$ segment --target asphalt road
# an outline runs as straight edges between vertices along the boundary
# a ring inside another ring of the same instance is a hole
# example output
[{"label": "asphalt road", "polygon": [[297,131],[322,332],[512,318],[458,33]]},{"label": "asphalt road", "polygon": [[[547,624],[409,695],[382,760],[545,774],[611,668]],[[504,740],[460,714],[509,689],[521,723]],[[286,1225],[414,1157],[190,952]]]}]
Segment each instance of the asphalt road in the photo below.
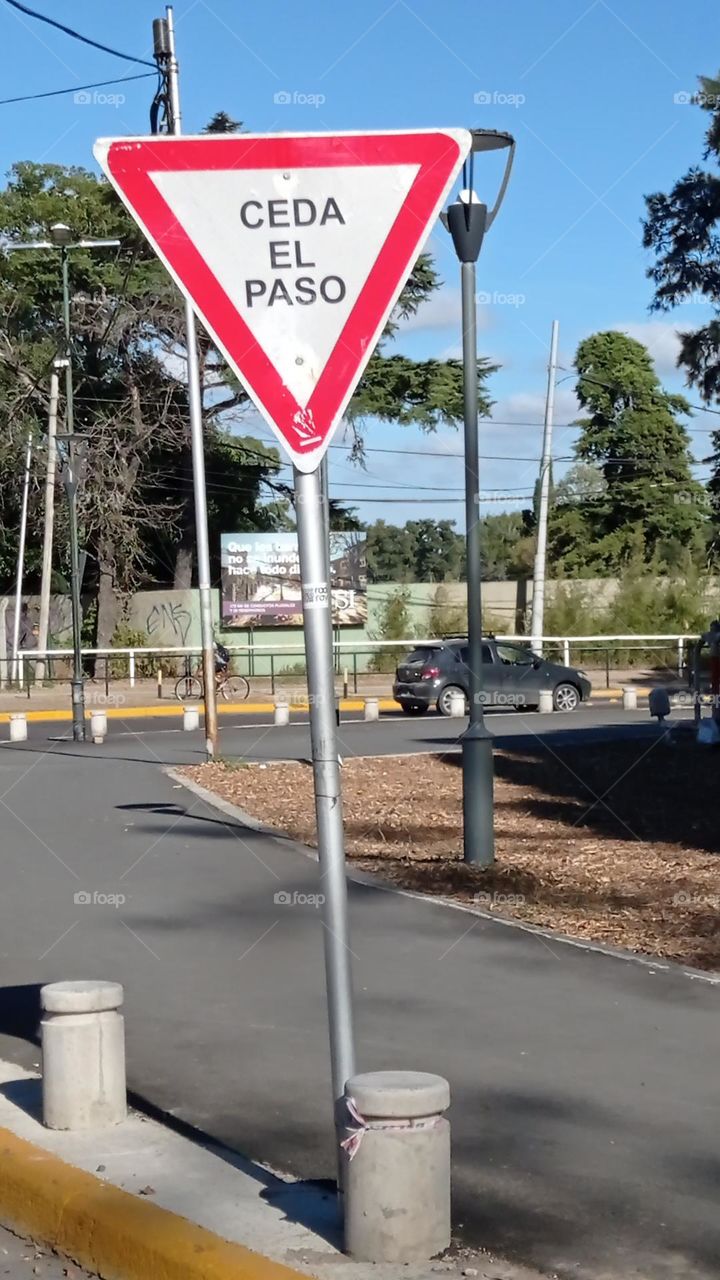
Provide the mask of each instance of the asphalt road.
[{"label": "asphalt road", "polygon": [[[719,988],[675,969],[640,964],[508,927],[482,917],[352,882],[350,900],[359,1068],[408,1067],[439,1072],[451,1079],[456,1220],[466,1241],[567,1277],[589,1280],[720,1276],[720,1219],[718,1213],[717,1063],[720,1047]],[[200,758],[199,736],[165,731],[124,736],[118,729],[101,748],[36,740],[0,748],[0,797],[3,891],[0,901],[0,1054],[29,1065],[36,1061],[37,984],[61,978],[104,976],[125,983],[130,1086],[141,1098],[267,1164],[309,1178],[333,1175],[321,925],[314,907],[278,905],[275,894],[318,892],[318,865],[289,842],[248,831],[169,779],[158,765]],[[557,733],[643,735],[637,751],[647,751],[647,719],[610,711],[570,717],[531,717],[546,745],[514,716],[502,718],[502,740],[542,752]],[[343,751],[358,753],[451,747],[450,722],[426,720],[342,726]],[[225,728],[224,751],[252,757],[307,752],[305,728]],[[673,754],[658,750],[658,786]]]}]

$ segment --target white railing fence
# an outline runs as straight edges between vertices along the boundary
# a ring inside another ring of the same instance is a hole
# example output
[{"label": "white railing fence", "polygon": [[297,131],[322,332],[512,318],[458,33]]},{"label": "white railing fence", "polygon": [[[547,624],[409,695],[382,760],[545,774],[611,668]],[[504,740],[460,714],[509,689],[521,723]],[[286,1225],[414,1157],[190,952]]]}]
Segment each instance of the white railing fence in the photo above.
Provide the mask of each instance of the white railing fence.
[{"label": "white railing fence", "polygon": [[[674,648],[676,656],[675,667],[679,676],[683,674],[688,645],[698,641],[697,633],[680,633],[550,636],[543,637],[541,646],[557,648],[564,665],[573,665],[573,651],[596,649],[600,655],[605,654],[606,674],[609,682],[609,655],[612,649],[632,649]],[[245,656],[248,674],[271,679],[273,686],[276,676],[287,674],[277,667],[277,661],[294,657],[304,661],[304,648],[302,642],[292,645],[254,643],[226,645],[233,657]],[[82,648],[83,657],[118,659],[127,658],[127,675],[131,689],[136,684],[138,659],[167,657],[172,660],[200,658],[198,646],[137,646],[133,647]],[[412,638],[393,640],[335,640],[333,646],[338,670],[343,657],[352,659],[353,681],[356,688],[358,673],[357,655],[371,655],[380,651],[408,651],[415,648],[438,643],[438,638]],[[72,657],[72,647],[25,650],[19,653],[19,686],[29,688],[33,664],[40,659],[66,659]],[[10,660],[0,660],[0,689],[10,684]],[[496,640],[528,645],[528,636],[511,634],[495,635]],[[269,658],[267,672],[255,671],[256,658]],[[163,665],[158,661],[155,665],[156,670]]]}]

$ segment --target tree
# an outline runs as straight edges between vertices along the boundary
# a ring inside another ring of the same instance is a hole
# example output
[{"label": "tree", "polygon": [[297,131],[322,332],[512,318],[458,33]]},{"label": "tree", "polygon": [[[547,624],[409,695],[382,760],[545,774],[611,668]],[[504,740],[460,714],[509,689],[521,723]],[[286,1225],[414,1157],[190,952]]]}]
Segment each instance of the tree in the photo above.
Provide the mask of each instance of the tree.
[{"label": "tree", "polygon": [[699,329],[681,333],[679,363],[685,370],[690,384],[697,387],[705,402],[720,400],[720,175],[713,171],[720,163],[720,79],[700,77],[701,90],[695,101],[710,117],[703,158],[713,167],[692,166],[674,185],[669,194],[656,193],[646,197],[647,215],[644,225],[644,246],[654,252],[655,260],[647,272],[655,287],[651,310],[666,311],[689,299],[701,299],[712,306],[715,316]]},{"label": "tree", "polygon": [[581,435],[575,450],[578,459],[595,467],[594,492],[588,492],[589,472],[574,473],[572,485],[581,479],[586,491],[556,502],[549,524],[551,557],[569,571],[617,572],[639,548],[645,561],[667,566],[676,563],[680,547],[701,553],[705,520],[703,488],[692,478],[687,435],[677,416],[690,412],[685,399],[663,391],[645,346],[624,334],[612,331],[593,335],[580,344],[576,358],[579,402],[591,415],[580,420]]},{"label": "tree", "polygon": [[503,512],[483,517],[480,523],[480,542],[483,579],[490,581],[499,581],[511,578],[527,576],[528,568],[532,566],[532,538],[529,527],[530,512]]}]

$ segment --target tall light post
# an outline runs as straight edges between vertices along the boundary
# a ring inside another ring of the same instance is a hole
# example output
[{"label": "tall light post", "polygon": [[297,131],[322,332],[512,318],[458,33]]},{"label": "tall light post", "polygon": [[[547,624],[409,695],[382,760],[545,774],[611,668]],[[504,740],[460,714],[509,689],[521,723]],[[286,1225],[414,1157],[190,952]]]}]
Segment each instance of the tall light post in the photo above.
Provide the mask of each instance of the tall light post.
[{"label": "tall light post", "polygon": [[73,741],[83,741],[85,737],[84,681],[82,666],[80,579],[77,510],[78,464],[76,438],[74,432],[74,413],[69,273],[69,252],[75,249],[95,249],[120,247],[119,239],[83,237],[76,240],[70,227],[63,223],[56,223],[49,228],[49,239],[7,245],[8,251],[30,251],[55,250],[60,252],[61,258],[66,408],[66,431],[56,437],[66,442],[67,457],[64,481],[68,502],[70,542],[73,651],[73,670],[71,682]]},{"label": "tall light post", "polygon": [[[463,845],[465,862],[485,867],[491,865],[494,859],[492,738],[484,722],[482,663],[482,606],[479,492],[478,388],[476,264],[485,234],[494,221],[505,194],[514,157],[515,141],[509,133],[478,129],[471,131],[473,139],[472,149],[463,169],[463,187],[459,196],[441,217],[451,236],[461,267],[465,480],[467,606],[468,612],[469,724],[461,739],[463,786]],[[491,211],[480,201],[474,190],[474,158],[477,153],[508,148],[508,154],[504,173],[496,201]]]}]

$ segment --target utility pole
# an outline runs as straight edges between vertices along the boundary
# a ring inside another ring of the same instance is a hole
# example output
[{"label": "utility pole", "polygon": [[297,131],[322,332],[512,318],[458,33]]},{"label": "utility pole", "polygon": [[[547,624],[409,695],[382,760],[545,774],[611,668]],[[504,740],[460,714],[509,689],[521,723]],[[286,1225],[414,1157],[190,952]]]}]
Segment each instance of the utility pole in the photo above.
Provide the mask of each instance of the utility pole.
[{"label": "utility pole", "polygon": [[19,678],[19,640],[20,618],[22,603],[22,590],[24,571],[24,564],[30,475],[32,454],[32,433],[28,431],[25,459],[22,502],[16,579],[15,606],[13,625],[12,656],[12,681],[17,682]]},{"label": "utility pole", "polygon": [[532,604],[531,613],[531,647],[538,656],[542,656],[542,641],[544,625],[544,609],[548,521],[555,389],[556,381],[559,322],[555,319],[552,323],[551,343],[546,400],[542,456],[540,471],[540,488],[536,551],[534,563]]},{"label": "utility pole", "polygon": [[[57,458],[56,437],[59,390],[58,367],[62,366],[63,361],[56,360],[51,374],[48,419],[44,522],[39,620],[38,650],[42,652],[47,648],[48,639],[54,520],[54,505]],[[35,670],[35,684],[41,684],[45,676],[45,658],[37,662]]]},{"label": "utility pole", "polygon": [[[195,317],[191,302],[185,300],[185,312],[188,392],[192,453],[198,584],[200,608],[206,747],[208,759],[217,755],[218,739],[217,702],[215,676],[214,643],[203,428],[202,404]],[[181,117],[178,68],[176,55],[173,11],[172,6],[166,6],[166,19],[156,19],[153,24],[154,55],[159,67],[167,75],[168,97],[168,133],[177,136],[181,134]]]}]

